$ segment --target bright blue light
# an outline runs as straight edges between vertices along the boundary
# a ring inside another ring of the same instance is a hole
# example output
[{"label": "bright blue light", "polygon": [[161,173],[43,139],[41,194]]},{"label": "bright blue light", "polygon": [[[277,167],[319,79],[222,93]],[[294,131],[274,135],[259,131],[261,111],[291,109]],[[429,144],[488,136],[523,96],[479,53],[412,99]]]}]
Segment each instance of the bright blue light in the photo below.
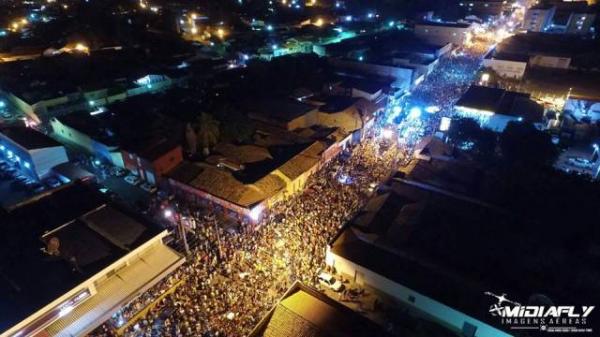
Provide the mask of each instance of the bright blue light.
[{"label": "bright blue light", "polygon": [[7,34],[8,33],[4,30],[0,30],[0,36],[6,36]]},{"label": "bright blue light", "polygon": [[5,101],[1,100],[0,101],[0,108],[5,108],[6,106],[6,105]]},{"label": "bright blue light", "polygon": [[353,20],[351,19],[353,19],[351,15],[349,15],[345,17],[345,21],[349,22]]},{"label": "bright blue light", "polygon": [[393,109],[392,108],[394,114],[398,114],[401,113],[402,109],[400,106],[394,106]]},{"label": "bright blue light", "polygon": [[249,56],[246,54],[244,54],[243,57],[244,60],[249,60]]},{"label": "bright blue light", "polygon": [[271,25],[267,25],[266,29],[268,30],[266,31],[272,31],[273,30],[273,26]]},{"label": "bright blue light", "polygon": [[359,56],[358,59],[358,60],[362,62],[364,59],[364,57],[363,56]]},{"label": "bright blue light", "polygon": [[393,27],[395,23],[394,21],[390,21],[388,24],[389,27]]},{"label": "bright blue light", "polygon": [[88,102],[90,106],[95,106],[95,102],[94,101],[90,101]]},{"label": "bright blue light", "polygon": [[279,47],[278,46],[277,44],[273,44],[272,47],[273,50],[275,50]]},{"label": "bright blue light", "polygon": [[99,165],[101,164],[100,160],[96,160],[98,159],[94,160],[94,165],[98,166]]},{"label": "bright blue light", "polygon": [[28,169],[30,168],[30,163],[28,162],[24,162],[24,167]]},{"label": "bright blue light", "polygon": [[374,14],[372,13],[368,13],[367,16],[369,18],[373,18],[374,16]]},{"label": "bright blue light", "polygon": [[416,119],[420,117],[422,112],[421,108],[417,107],[412,107],[409,111],[408,118],[411,119]]}]

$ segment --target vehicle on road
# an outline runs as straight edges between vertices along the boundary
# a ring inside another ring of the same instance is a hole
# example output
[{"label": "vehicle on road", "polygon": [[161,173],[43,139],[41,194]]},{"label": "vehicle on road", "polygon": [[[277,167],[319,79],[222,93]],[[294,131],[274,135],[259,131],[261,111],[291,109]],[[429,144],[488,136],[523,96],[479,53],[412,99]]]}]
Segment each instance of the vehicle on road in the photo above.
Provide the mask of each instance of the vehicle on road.
[{"label": "vehicle on road", "polygon": [[330,274],[325,272],[320,272],[317,277],[320,283],[324,285],[332,290],[336,292],[339,292],[343,290],[344,286],[341,281],[336,279]]},{"label": "vehicle on road", "polygon": [[156,186],[151,184],[147,182],[145,182],[140,185],[140,188],[152,194],[156,192],[157,191],[157,187]]},{"label": "vehicle on road", "polygon": [[109,171],[111,175],[115,176],[120,177],[127,175],[127,170],[124,169],[120,167],[114,166],[115,167],[111,167]]},{"label": "vehicle on road", "polygon": [[140,184],[141,180],[140,178],[134,175],[129,175],[125,177],[124,180],[128,183],[135,186],[136,185]]}]

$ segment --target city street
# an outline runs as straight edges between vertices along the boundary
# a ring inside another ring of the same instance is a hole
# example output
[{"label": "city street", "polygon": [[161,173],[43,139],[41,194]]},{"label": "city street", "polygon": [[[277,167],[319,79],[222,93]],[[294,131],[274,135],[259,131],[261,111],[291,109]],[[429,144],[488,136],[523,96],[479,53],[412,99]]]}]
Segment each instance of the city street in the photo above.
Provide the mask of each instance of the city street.
[{"label": "city street", "polygon": [[[479,44],[475,48],[465,49],[443,58],[437,67],[405,100],[398,103],[403,109],[399,116],[383,116],[368,138],[351,150],[351,156],[345,161],[336,158],[312,177],[305,191],[273,209],[268,218],[260,223],[258,230],[239,233],[228,232],[219,224],[216,216],[186,205],[179,205],[180,213],[195,217],[197,228],[187,237],[193,250],[185,265],[150,291],[125,307],[102,327],[96,330],[95,336],[109,335],[112,327],[121,327],[142,308],[152,304],[153,308],[146,317],[125,329],[125,336],[243,336],[248,334],[260,319],[295,280],[317,287],[316,273],[324,264],[326,245],[339,228],[359,210],[368,198],[370,185],[383,182],[401,165],[406,165],[410,160],[413,145],[422,137],[433,133],[438,129],[441,117],[451,115],[454,103],[475,79],[483,53],[490,47]],[[398,121],[396,137],[388,137],[383,128],[391,128],[391,120]],[[157,303],[156,298],[180,281],[184,282],[172,294],[162,297]],[[386,150],[380,153],[381,142],[393,143]],[[434,112],[420,111],[432,106],[437,107]],[[338,172],[344,172],[348,178],[339,180]],[[391,106],[386,111],[399,110]],[[420,113],[416,114],[414,107],[418,107]]]}]

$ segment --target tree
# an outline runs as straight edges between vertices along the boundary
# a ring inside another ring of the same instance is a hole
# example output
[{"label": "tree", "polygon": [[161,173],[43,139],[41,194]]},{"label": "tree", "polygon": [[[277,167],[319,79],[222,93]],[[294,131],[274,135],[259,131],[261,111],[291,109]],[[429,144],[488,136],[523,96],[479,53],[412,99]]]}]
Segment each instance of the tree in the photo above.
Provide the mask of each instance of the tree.
[{"label": "tree", "polygon": [[453,120],[448,133],[450,140],[456,145],[464,149],[468,149],[474,156],[476,158],[483,161],[490,161],[494,156],[497,143],[497,134],[491,130],[485,128],[481,128],[479,124],[474,119],[468,118],[461,118],[459,119]]},{"label": "tree", "polygon": [[199,116],[195,124],[195,128],[199,146],[201,147],[204,155],[210,154],[210,148],[218,143],[220,135],[219,122],[210,114],[202,112]]},{"label": "tree", "polygon": [[217,115],[219,119],[221,128],[220,133],[223,140],[228,141],[232,141],[240,143],[246,142],[252,139],[255,131],[254,122],[239,110],[228,104],[224,104],[219,110]]},{"label": "tree", "polygon": [[198,139],[195,131],[190,123],[186,124],[185,134],[185,138],[187,146],[187,149],[191,155],[194,155],[197,151]]},{"label": "tree", "polygon": [[460,118],[452,121],[450,128],[448,131],[448,136],[453,143],[459,146],[467,142],[474,142],[478,135],[481,131],[481,127],[474,119],[468,118]]},{"label": "tree", "polygon": [[507,126],[502,133],[500,137],[500,145],[504,159],[510,164],[515,164],[517,163],[536,166],[539,165],[552,165],[558,156],[558,150],[552,142],[550,135],[535,128],[531,123],[515,122],[509,122]]}]

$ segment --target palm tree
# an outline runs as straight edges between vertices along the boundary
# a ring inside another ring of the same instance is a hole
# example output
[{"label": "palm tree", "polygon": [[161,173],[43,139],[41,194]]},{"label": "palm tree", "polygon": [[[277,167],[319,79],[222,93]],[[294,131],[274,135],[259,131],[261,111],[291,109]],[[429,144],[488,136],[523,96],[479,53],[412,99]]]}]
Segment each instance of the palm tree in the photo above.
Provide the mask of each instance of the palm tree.
[{"label": "palm tree", "polygon": [[219,122],[211,115],[207,113],[202,112],[196,121],[196,133],[199,145],[202,149],[204,155],[207,156],[210,152],[210,148],[215,145],[216,145],[219,140],[220,133],[219,128]]}]

